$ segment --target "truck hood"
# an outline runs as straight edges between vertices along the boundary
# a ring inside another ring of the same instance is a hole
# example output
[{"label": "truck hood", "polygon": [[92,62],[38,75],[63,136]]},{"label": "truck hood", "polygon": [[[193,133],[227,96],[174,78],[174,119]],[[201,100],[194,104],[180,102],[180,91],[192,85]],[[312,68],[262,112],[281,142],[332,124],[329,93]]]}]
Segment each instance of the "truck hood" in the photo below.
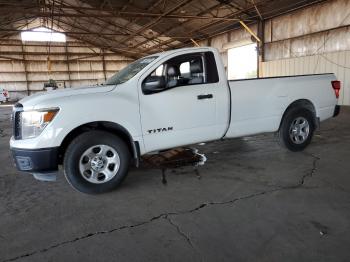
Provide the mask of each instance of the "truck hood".
[{"label": "truck hood", "polygon": [[30,109],[35,107],[36,105],[49,100],[53,100],[65,97],[69,97],[73,96],[93,94],[99,93],[103,93],[112,91],[115,87],[115,85],[102,86],[98,85],[100,86],[90,86],[75,88],[71,88],[55,90],[46,92],[44,91],[40,93],[29,96],[24,98],[19,101],[24,107],[26,109]]}]

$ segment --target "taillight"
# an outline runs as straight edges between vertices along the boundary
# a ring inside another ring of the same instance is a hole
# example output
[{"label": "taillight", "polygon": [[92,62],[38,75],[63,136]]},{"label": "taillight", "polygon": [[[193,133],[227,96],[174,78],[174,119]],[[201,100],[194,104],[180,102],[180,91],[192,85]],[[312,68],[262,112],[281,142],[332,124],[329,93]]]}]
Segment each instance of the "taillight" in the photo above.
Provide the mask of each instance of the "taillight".
[{"label": "taillight", "polygon": [[339,97],[341,86],[341,82],[337,80],[333,81],[331,81],[332,86],[334,90],[336,98],[338,99]]},{"label": "taillight", "polygon": [[4,94],[4,97],[8,97],[8,92],[6,91],[2,94]]}]

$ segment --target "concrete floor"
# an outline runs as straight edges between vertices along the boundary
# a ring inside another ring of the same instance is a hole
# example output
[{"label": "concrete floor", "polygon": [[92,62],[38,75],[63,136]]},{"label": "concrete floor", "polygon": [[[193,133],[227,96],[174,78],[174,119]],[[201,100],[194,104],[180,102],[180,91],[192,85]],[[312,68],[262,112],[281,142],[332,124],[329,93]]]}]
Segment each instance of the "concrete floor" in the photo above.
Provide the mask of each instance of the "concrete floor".
[{"label": "concrete floor", "polygon": [[12,166],[8,145],[11,132],[9,120],[11,107],[0,107],[0,261],[269,261],[350,261],[350,108],[343,108],[340,117],[326,121],[315,136],[312,145],[303,153],[292,153],[280,148],[271,134],[194,146],[207,155],[208,161],[195,172],[195,168],[187,166],[166,171],[167,184],[163,185],[160,170],[145,168],[133,169],[119,190],[103,195],[91,196],[78,193],[71,189],[62,174],[56,182],[38,182],[29,175],[19,173]]}]

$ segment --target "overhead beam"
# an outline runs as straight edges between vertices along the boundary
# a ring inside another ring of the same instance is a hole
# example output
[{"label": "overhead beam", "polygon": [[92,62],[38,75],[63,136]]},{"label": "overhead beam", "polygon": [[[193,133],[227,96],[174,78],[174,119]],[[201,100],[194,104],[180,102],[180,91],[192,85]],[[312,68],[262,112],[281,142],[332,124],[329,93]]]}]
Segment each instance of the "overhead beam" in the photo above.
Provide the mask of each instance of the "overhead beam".
[{"label": "overhead beam", "polygon": [[184,0],[179,3],[165,12],[148,23],[140,28],[135,33],[128,37],[124,39],[123,40],[123,41],[127,41],[131,39],[134,35],[152,27],[156,25],[165,15],[169,15],[179,9],[185,6],[194,0]]},{"label": "overhead beam", "polygon": [[[127,26],[121,25],[113,21],[113,22],[109,19],[98,17],[94,18],[101,22],[108,25],[119,28],[121,31],[128,32],[131,34],[135,34],[135,30],[129,28],[129,26]],[[154,38],[156,37],[149,37],[141,33],[136,33],[135,35],[141,36],[149,41],[154,41],[155,43],[159,43],[159,41]],[[114,42],[116,42],[121,45],[124,45],[124,47],[126,43],[125,41],[121,41],[114,39]],[[61,2],[61,5],[64,6],[72,6],[64,2]],[[97,30],[100,32],[104,29],[103,25],[99,25],[101,28],[101,30]],[[77,9],[77,11],[78,13],[83,14],[85,13]],[[74,28],[74,25],[77,23],[75,22],[70,26]],[[91,23],[91,20],[89,19],[88,23]]]},{"label": "overhead beam", "polygon": [[[94,35],[113,36],[129,36],[130,34],[123,33],[105,32],[91,32],[71,31],[62,31],[52,30],[53,32],[62,33],[68,35]],[[16,33],[29,32],[33,32],[32,30],[9,29],[0,29],[0,32],[7,32],[5,33],[11,32]],[[160,38],[158,37],[168,38],[185,39],[189,39],[192,37],[188,36],[184,36],[168,35],[158,35],[155,37]],[[50,34],[51,32],[36,30],[34,32],[38,32]]]},{"label": "overhead beam", "polygon": [[262,19],[263,21],[263,17],[260,11],[256,5],[255,2],[255,0],[251,0],[251,1],[255,8],[256,12],[258,15],[261,21]]},{"label": "overhead beam", "polygon": [[[32,51],[34,52],[30,52],[12,51],[0,51],[0,55],[2,56],[15,55],[48,55],[48,52],[44,51],[38,52]],[[89,56],[93,55],[94,56],[101,56],[102,54],[103,53],[85,52],[67,52],[67,55],[70,56],[82,56],[84,55]],[[65,52],[63,51],[61,52],[50,52],[50,55],[65,55]],[[112,56],[117,55],[114,53],[104,53],[104,56]],[[63,48],[64,48],[64,46],[60,46]],[[69,47],[73,47],[75,46],[71,46]],[[26,46],[25,44],[22,45]]]},{"label": "overhead beam", "polygon": [[[82,40],[90,44],[94,45],[98,47],[105,48],[118,53],[135,58],[137,56],[144,54],[143,51],[139,50],[130,50],[126,48],[120,48],[110,45],[101,45],[101,43],[97,43],[93,41],[83,38]],[[86,28],[71,24],[66,21],[62,21],[60,22],[66,24],[69,26],[73,26],[78,29],[84,31],[82,32],[88,33],[92,35],[97,33]],[[105,35],[99,35],[100,39],[105,39],[105,40],[117,43],[119,42],[115,39]]]},{"label": "overhead beam", "polygon": [[[178,25],[172,26],[169,30],[169,28],[166,29],[159,33],[161,34],[168,34],[173,30],[179,28],[179,27],[187,24],[191,21],[185,21],[183,22],[182,22]],[[197,15],[201,15],[209,13],[214,10],[223,6],[225,5],[221,3],[219,3],[205,10],[198,13]],[[148,41],[144,41],[140,43],[139,43],[134,47],[136,47],[140,46],[146,43]],[[162,45],[165,41],[164,42],[157,45],[158,47]],[[170,40],[169,40],[168,39],[169,43],[174,42]],[[193,37],[192,35],[191,38]],[[165,44],[167,44],[166,42]]]},{"label": "overhead beam", "polygon": [[55,13],[47,12],[43,12],[31,11],[29,12],[15,11],[12,13],[25,14],[23,13],[30,14],[37,17],[67,17],[78,18],[85,17],[92,18],[90,17],[97,18],[105,17],[112,18],[147,18],[162,17],[162,19],[183,19],[200,20],[204,20],[227,21],[237,21],[240,19],[234,18],[217,17],[211,16],[207,16],[185,15],[179,15],[175,14],[163,15],[160,13],[142,13],[121,12],[118,15],[109,13],[98,14],[86,13],[61,13],[53,12]]},{"label": "overhead beam", "polygon": [[[147,10],[152,10],[156,8],[158,6],[163,3],[163,7],[162,9],[163,11],[164,7],[165,0],[157,0],[153,2],[152,3],[151,5],[146,7]],[[139,26],[139,25],[138,21],[143,17],[137,17],[132,19],[124,26],[127,27],[127,28],[133,25],[135,25]],[[129,0],[128,4],[124,5],[122,9],[117,11],[115,9],[115,7],[114,7],[110,4],[110,6],[112,10],[112,12],[118,13],[118,11],[125,11],[127,7],[127,5],[131,4],[133,1],[134,0]],[[159,40],[153,41],[155,40],[151,40],[151,42],[158,44],[160,42]],[[149,41],[150,38],[145,37],[146,41]],[[155,35],[154,37],[153,35],[153,39],[156,39]],[[110,0],[108,0],[109,2],[110,3]],[[157,33],[158,35],[158,32]]]},{"label": "overhead beam", "polygon": [[249,28],[250,27],[246,25],[243,21],[239,21],[240,24],[245,28],[247,32],[253,36],[258,42],[261,42],[261,39]]},{"label": "overhead beam", "polygon": [[[130,34],[122,33],[117,33],[111,32],[113,33],[95,32],[89,32],[77,31],[73,31],[67,30],[69,31],[63,30],[65,31],[51,30],[55,33],[61,33],[69,35],[101,35],[120,36],[127,36]],[[34,30],[36,31],[25,29],[27,30],[15,29],[4,29],[0,28],[0,32],[7,32],[5,33],[12,32],[16,33],[29,32],[36,32],[50,34],[52,33],[47,31]]]},{"label": "overhead beam", "polygon": [[[188,31],[188,35],[193,35],[197,33],[207,29],[211,27],[221,25],[219,24],[225,23],[222,21],[216,21],[204,25],[189,32]],[[250,6],[243,10],[238,11],[227,15],[226,17],[236,17],[242,13],[248,10],[254,9],[254,5],[250,5]],[[154,46],[153,46],[150,48],[146,49],[146,52],[149,52],[157,48],[159,48],[161,47],[161,43],[160,45]],[[264,3],[274,1],[272,0],[266,0],[258,3],[258,5],[262,5]],[[170,39],[172,40],[164,41],[164,43],[169,44],[177,40],[175,39]],[[186,45],[190,44],[191,42],[191,40],[189,40]],[[198,40],[194,37],[193,38],[194,40]],[[206,37],[209,38],[210,36]],[[182,43],[181,47],[183,45]]]}]

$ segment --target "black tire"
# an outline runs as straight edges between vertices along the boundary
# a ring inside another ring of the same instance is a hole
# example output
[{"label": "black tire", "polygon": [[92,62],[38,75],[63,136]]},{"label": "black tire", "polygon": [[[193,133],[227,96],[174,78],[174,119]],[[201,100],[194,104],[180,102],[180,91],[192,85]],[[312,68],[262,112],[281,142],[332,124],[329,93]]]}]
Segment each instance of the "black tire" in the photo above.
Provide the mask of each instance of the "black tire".
[{"label": "black tire", "polygon": [[[278,133],[279,141],[281,145],[294,152],[304,150],[310,143],[312,139],[315,128],[315,118],[314,113],[309,110],[305,108],[296,107],[288,110],[284,116]],[[308,127],[309,132],[305,132],[305,127],[303,133],[303,134],[308,133],[308,135],[304,138],[298,135],[298,127],[297,130],[292,128],[298,119],[301,121],[304,119],[307,121]],[[292,130],[295,130],[296,134],[294,134]],[[299,138],[297,139],[294,138],[298,136]]]},{"label": "black tire", "polygon": [[[65,153],[63,162],[64,168],[64,173],[67,180],[72,187],[78,191],[89,194],[95,194],[104,193],[112,190],[119,186],[127,175],[130,163],[130,152],[125,142],[118,137],[110,133],[103,131],[90,131],[80,135],[73,140],[68,147]],[[86,150],[97,145],[105,145],[110,147],[115,150],[118,155],[120,162],[119,168],[115,175],[108,181],[99,183],[100,184],[93,183],[87,180],[80,171],[80,160]]]}]

